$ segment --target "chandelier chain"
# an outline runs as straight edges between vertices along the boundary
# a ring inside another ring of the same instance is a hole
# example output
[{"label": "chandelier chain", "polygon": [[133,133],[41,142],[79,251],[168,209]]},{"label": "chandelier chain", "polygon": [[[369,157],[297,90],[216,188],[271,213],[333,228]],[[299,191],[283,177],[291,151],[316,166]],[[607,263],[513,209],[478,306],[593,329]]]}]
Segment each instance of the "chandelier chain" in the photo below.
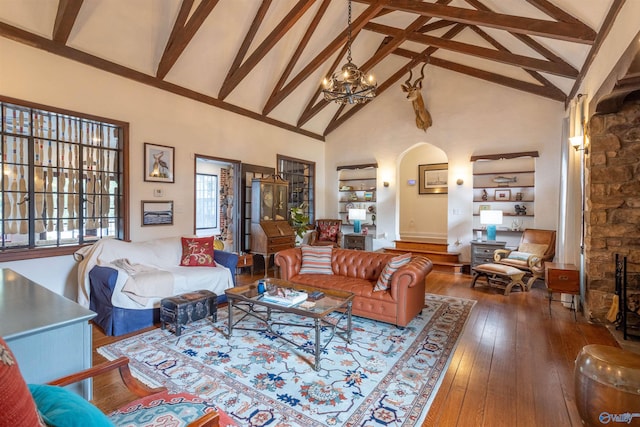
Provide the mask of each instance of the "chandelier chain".
[{"label": "chandelier chain", "polygon": [[348,39],[347,50],[348,48],[347,55],[347,60],[349,63],[352,62],[351,51],[352,36],[351,29],[351,19],[352,13],[351,0],[349,0],[348,3]]}]

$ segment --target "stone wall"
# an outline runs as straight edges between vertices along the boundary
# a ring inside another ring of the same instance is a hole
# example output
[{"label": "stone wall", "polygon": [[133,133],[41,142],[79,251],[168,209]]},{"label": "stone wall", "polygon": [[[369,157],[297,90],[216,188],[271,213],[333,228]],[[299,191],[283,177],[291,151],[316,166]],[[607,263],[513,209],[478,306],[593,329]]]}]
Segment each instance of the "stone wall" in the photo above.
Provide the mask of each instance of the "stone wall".
[{"label": "stone wall", "polygon": [[585,219],[586,225],[585,251],[586,257],[586,276],[585,315],[592,320],[603,322],[610,307],[615,291],[615,253],[627,257],[627,264],[629,283],[628,289],[640,290],[640,101],[633,101],[624,104],[616,114],[595,115],[588,121],[587,132],[590,140],[589,153],[586,157],[586,192],[587,202]]}]

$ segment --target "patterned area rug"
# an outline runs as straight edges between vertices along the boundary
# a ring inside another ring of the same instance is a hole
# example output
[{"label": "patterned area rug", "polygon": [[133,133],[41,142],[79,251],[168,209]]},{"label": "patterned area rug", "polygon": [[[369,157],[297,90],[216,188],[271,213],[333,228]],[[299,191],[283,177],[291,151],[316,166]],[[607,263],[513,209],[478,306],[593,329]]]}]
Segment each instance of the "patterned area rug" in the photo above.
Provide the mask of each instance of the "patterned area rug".
[{"label": "patterned area rug", "polygon": [[[242,426],[400,426],[419,426],[426,415],[475,301],[457,298],[426,294],[424,311],[403,330],[387,324],[353,316],[352,343],[347,345],[344,332],[338,332],[323,351],[319,372],[312,369],[313,357],[306,350],[313,345],[314,329],[282,327],[277,331],[300,343],[301,349],[271,333],[234,329],[232,338],[226,339],[227,309],[218,310],[218,321],[214,324],[206,319],[190,324],[179,338],[167,331],[158,329],[99,348],[99,352],[110,360],[124,355],[129,357],[134,375],[150,386],[164,385],[172,391],[187,391],[212,401]],[[260,326],[257,321],[245,320],[243,326]],[[312,320],[296,317],[296,322],[305,321],[312,326]],[[291,315],[279,314],[286,321],[291,321]]]}]

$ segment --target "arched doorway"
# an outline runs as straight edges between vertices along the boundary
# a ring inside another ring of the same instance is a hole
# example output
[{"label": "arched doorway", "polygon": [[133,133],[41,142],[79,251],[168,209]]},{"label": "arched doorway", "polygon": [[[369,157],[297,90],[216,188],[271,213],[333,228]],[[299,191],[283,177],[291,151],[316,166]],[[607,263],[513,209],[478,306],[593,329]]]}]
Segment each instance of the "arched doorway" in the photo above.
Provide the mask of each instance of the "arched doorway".
[{"label": "arched doorway", "polygon": [[[425,143],[418,143],[400,155],[398,162],[398,180],[400,184],[398,188],[398,230],[396,234],[403,240],[416,240],[447,244],[448,226],[448,192],[424,192],[433,185],[427,185],[423,181],[429,174],[438,173],[438,186],[446,189],[448,185],[448,170],[445,174],[437,167],[419,167],[423,165],[429,165],[448,164],[447,154],[441,149],[431,144]],[[424,173],[419,173],[422,168]],[[428,170],[425,174],[424,168]]]}]

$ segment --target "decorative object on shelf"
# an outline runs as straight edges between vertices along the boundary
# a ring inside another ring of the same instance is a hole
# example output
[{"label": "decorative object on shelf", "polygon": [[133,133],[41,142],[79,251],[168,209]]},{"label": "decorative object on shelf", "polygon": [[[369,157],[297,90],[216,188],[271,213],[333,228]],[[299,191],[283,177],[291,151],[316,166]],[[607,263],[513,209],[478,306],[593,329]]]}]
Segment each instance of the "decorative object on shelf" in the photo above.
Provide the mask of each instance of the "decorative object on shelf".
[{"label": "decorative object on shelf", "polygon": [[346,208],[347,212],[351,209],[355,208],[355,207],[354,203],[350,202],[345,205],[345,210]]},{"label": "decorative object on shelf", "polygon": [[419,165],[419,194],[446,194],[448,191],[448,163],[439,163],[437,164],[431,164]]},{"label": "decorative object on shelf", "polygon": [[508,183],[513,183],[517,182],[517,176],[510,177],[502,176],[497,176],[493,178],[493,182],[497,183],[500,186],[507,186],[510,184]]},{"label": "decorative object on shelf", "polygon": [[357,201],[358,199],[358,197],[356,193],[354,192],[349,195],[349,200],[353,201]]},{"label": "decorative object on shelf", "polygon": [[368,191],[364,193],[364,200],[368,202],[373,200],[373,193]]},{"label": "decorative object on shelf", "polygon": [[490,205],[479,205],[479,211],[488,210],[490,210],[491,209]]},{"label": "decorative object on shelf", "polygon": [[482,192],[482,197],[481,195],[482,201],[487,201],[488,199],[488,194],[486,190],[487,189],[483,189]]},{"label": "decorative object on shelf", "polygon": [[497,201],[509,201],[511,197],[511,190],[506,190],[502,189],[500,190],[495,190],[494,195],[494,199]]},{"label": "decorative object on shelf", "polygon": [[403,92],[407,93],[406,98],[413,103],[412,104],[415,114],[415,118],[416,126],[426,132],[426,131],[432,124],[432,118],[425,106],[421,92],[422,86],[422,81],[424,78],[424,69],[428,62],[428,60],[424,62],[424,63],[421,69],[421,75],[413,84],[411,83],[412,73],[411,68],[409,71],[409,77],[401,87]]},{"label": "decorative object on shelf", "polygon": [[361,221],[366,220],[366,210],[364,209],[349,209],[349,219],[354,221],[354,233],[360,233],[361,231]]},{"label": "decorative object on shelf", "polygon": [[519,216],[522,215],[526,215],[526,206],[524,205],[516,205],[514,206],[515,212],[515,214]]},{"label": "decorative object on shelf", "polygon": [[352,187],[351,186],[343,185],[340,189],[340,191],[351,191],[352,189]]},{"label": "decorative object on shelf", "polygon": [[514,231],[521,231],[522,223],[522,221],[520,220],[515,220],[515,218],[512,222],[511,226],[511,230]]},{"label": "decorative object on shelf", "polygon": [[322,92],[326,101],[332,101],[341,104],[362,104],[374,98],[376,94],[376,89],[377,85],[372,75],[367,75],[352,63],[351,50],[352,39],[351,28],[351,0],[348,0],[348,29],[347,52],[347,63],[342,66],[340,74],[337,72],[332,75],[330,79],[325,78],[323,82],[324,88]]},{"label": "decorative object on shelf", "polygon": [[145,154],[144,175],[144,181],[174,183],[174,155],[175,151],[174,147],[165,146],[146,143],[144,145]]},{"label": "decorative object on shelf", "polygon": [[373,205],[369,205],[371,206],[368,206],[367,210],[368,212],[373,214],[374,212],[375,214],[375,206]]},{"label": "decorative object on shelf", "polygon": [[496,241],[496,225],[501,225],[503,220],[503,212],[500,210],[484,210],[480,212],[480,222],[482,225],[486,225],[487,235],[487,241]]},{"label": "decorative object on shelf", "polygon": [[521,192],[517,192],[515,196],[515,200],[518,201],[522,201],[523,199],[523,193]]}]

